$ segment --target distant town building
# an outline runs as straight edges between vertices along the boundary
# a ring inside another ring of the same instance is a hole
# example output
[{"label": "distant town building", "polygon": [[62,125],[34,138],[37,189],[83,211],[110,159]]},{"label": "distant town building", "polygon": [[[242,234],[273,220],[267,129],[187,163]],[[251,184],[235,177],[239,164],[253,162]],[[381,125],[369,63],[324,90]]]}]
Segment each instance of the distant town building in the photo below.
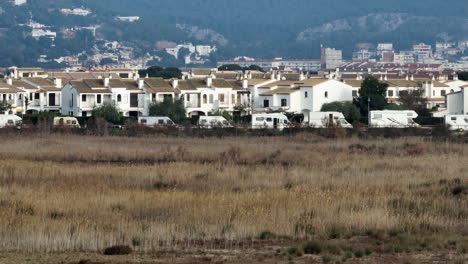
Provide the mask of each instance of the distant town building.
[{"label": "distant town building", "polygon": [[27,0],[15,0],[13,1],[14,5],[19,6],[27,3]]},{"label": "distant town building", "polygon": [[135,22],[141,19],[140,18],[139,16],[120,16],[116,17],[117,22],[118,21],[125,22]]},{"label": "distant town building", "polygon": [[375,56],[375,53],[370,51],[366,49],[364,49],[353,53],[353,60],[361,61],[368,60]]},{"label": "distant town building", "polygon": [[417,62],[424,63],[432,59],[432,56],[433,54],[431,45],[423,44],[425,43],[419,43],[421,44],[413,45],[413,52],[417,60]]},{"label": "distant town building", "polygon": [[337,50],[333,48],[322,48],[321,51],[321,59],[322,69],[334,69],[340,67],[343,62],[342,56],[342,52],[341,50]]},{"label": "distant town building", "polygon": [[315,60],[307,59],[303,60],[287,59],[280,58],[270,59],[253,59],[249,58],[248,60],[241,59],[237,60],[232,60],[220,61],[217,63],[218,67],[223,65],[232,64],[236,64],[242,67],[248,67],[254,65],[260,66],[263,69],[267,71],[274,69],[280,69],[280,68],[293,70],[310,71],[317,72],[321,70],[321,60]]},{"label": "distant town building", "polygon": [[59,10],[62,11],[60,12],[66,15],[71,15],[86,16],[90,15],[92,12],[89,10],[81,8],[77,8],[73,9],[63,9]]}]

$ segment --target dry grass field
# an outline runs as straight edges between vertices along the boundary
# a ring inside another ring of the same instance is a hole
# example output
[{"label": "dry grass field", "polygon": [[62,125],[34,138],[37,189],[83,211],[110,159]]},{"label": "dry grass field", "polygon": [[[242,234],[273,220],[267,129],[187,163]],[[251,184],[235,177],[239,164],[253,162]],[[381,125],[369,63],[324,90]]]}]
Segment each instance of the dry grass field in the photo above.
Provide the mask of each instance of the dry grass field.
[{"label": "dry grass field", "polygon": [[[0,146],[0,263],[86,263],[198,263],[202,262],[259,263],[464,263],[468,256],[468,145],[437,141],[433,142],[419,138],[379,139],[326,139],[310,134],[280,137],[206,138],[179,138],[151,136],[140,138],[57,135],[2,135]],[[127,256],[103,256],[105,247],[128,244],[134,252]]]}]

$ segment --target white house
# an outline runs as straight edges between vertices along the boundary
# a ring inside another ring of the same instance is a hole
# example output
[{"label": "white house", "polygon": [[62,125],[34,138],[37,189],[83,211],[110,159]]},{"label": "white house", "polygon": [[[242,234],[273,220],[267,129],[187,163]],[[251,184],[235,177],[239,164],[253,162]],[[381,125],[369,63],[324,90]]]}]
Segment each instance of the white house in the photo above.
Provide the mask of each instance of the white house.
[{"label": "white house", "polygon": [[461,87],[460,91],[448,94],[446,97],[447,110],[447,114],[450,115],[468,115],[468,85]]},{"label": "white house", "polygon": [[13,84],[13,80],[11,79],[7,79],[5,80],[1,80],[0,83],[0,101],[4,101],[8,102],[11,106],[11,109],[6,113],[9,114],[13,114],[23,112],[24,108],[24,96],[25,92],[24,91],[14,87]]},{"label": "white house", "polygon": [[204,79],[172,80],[172,87],[178,90],[180,94],[179,97],[183,99],[187,112],[187,116],[207,115],[211,112],[221,111],[234,112],[238,106],[239,107],[250,108],[250,93],[247,88],[248,88],[247,80],[243,81],[238,81],[234,80],[230,81],[223,79],[217,79],[210,76]]},{"label": "white house", "polygon": [[312,78],[299,81],[278,81],[259,87],[260,93],[257,100],[255,97],[255,111],[281,111],[293,113],[302,113],[306,118],[310,112],[316,112],[321,110],[323,104],[339,101],[352,101],[352,86],[335,80],[319,78]]}]

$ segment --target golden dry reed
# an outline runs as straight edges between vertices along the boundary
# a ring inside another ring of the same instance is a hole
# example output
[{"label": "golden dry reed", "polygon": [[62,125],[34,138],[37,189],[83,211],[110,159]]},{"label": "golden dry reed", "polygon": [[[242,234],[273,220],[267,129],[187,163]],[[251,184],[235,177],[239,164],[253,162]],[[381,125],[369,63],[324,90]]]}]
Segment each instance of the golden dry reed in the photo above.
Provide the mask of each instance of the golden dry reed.
[{"label": "golden dry reed", "polygon": [[328,140],[307,133],[290,137],[208,139],[157,137],[134,138],[114,137],[92,137],[67,135],[27,136],[3,136],[0,145],[0,246],[1,251],[18,250],[32,252],[97,251],[114,244],[127,244],[142,252],[149,252],[163,246],[194,246],[220,240],[231,245],[245,241],[251,241],[264,231],[299,239],[327,236],[331,231],[356,235],[370,231],[403,232],[410,234],[462,234],[467,231],[468,207],[467,195],[455,193],[454,189],[467,185],[468,145],[424,141],[418,138],[362,140],[357,138]]}]

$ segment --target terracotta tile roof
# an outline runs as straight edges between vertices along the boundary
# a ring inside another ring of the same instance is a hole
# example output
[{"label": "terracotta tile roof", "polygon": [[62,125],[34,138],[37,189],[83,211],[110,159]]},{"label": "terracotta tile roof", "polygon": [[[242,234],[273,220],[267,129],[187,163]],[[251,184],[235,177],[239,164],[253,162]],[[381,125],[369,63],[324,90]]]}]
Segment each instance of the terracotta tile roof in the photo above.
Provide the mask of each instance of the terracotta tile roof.
[{"label": "terracotta tile roof", "polygon": [[358,87],[360,88],[362,84],[363,80],[345,79],[347,80],[343,80],[343,82],[353,87]]},{"label": "terracotta tile roof", "polygon": [[13,80],[13,86],[16,88],[30,90],[36,90],[38,89],[34,86],[24,81],[20,80]]},{"label": "terracotta tile roof", "polygon": [[242,86],[242,81],[227,81],[231,86],[233,90],[240,91],[247,91],[247,89],[244,89]]},{"label": "terracotta tile roof", "polygon": [[211,68],[194,68],[190,71],[194,74],[197,75],[202,75],[207,76],[211,74],[212,70]]},{"label": "terracotta tile roof", "polygon": [[217,88],[232,88],[231,84],[229,83],[224,79],[213,79],[212,81],[212,85]]},{"label": "terracotta tile roof", "polygon": [[20,93],[25,91],[23,91],[19,89],[14,87],[15,86],[10,85],[4,80],[0,80],[0,94]]}]

